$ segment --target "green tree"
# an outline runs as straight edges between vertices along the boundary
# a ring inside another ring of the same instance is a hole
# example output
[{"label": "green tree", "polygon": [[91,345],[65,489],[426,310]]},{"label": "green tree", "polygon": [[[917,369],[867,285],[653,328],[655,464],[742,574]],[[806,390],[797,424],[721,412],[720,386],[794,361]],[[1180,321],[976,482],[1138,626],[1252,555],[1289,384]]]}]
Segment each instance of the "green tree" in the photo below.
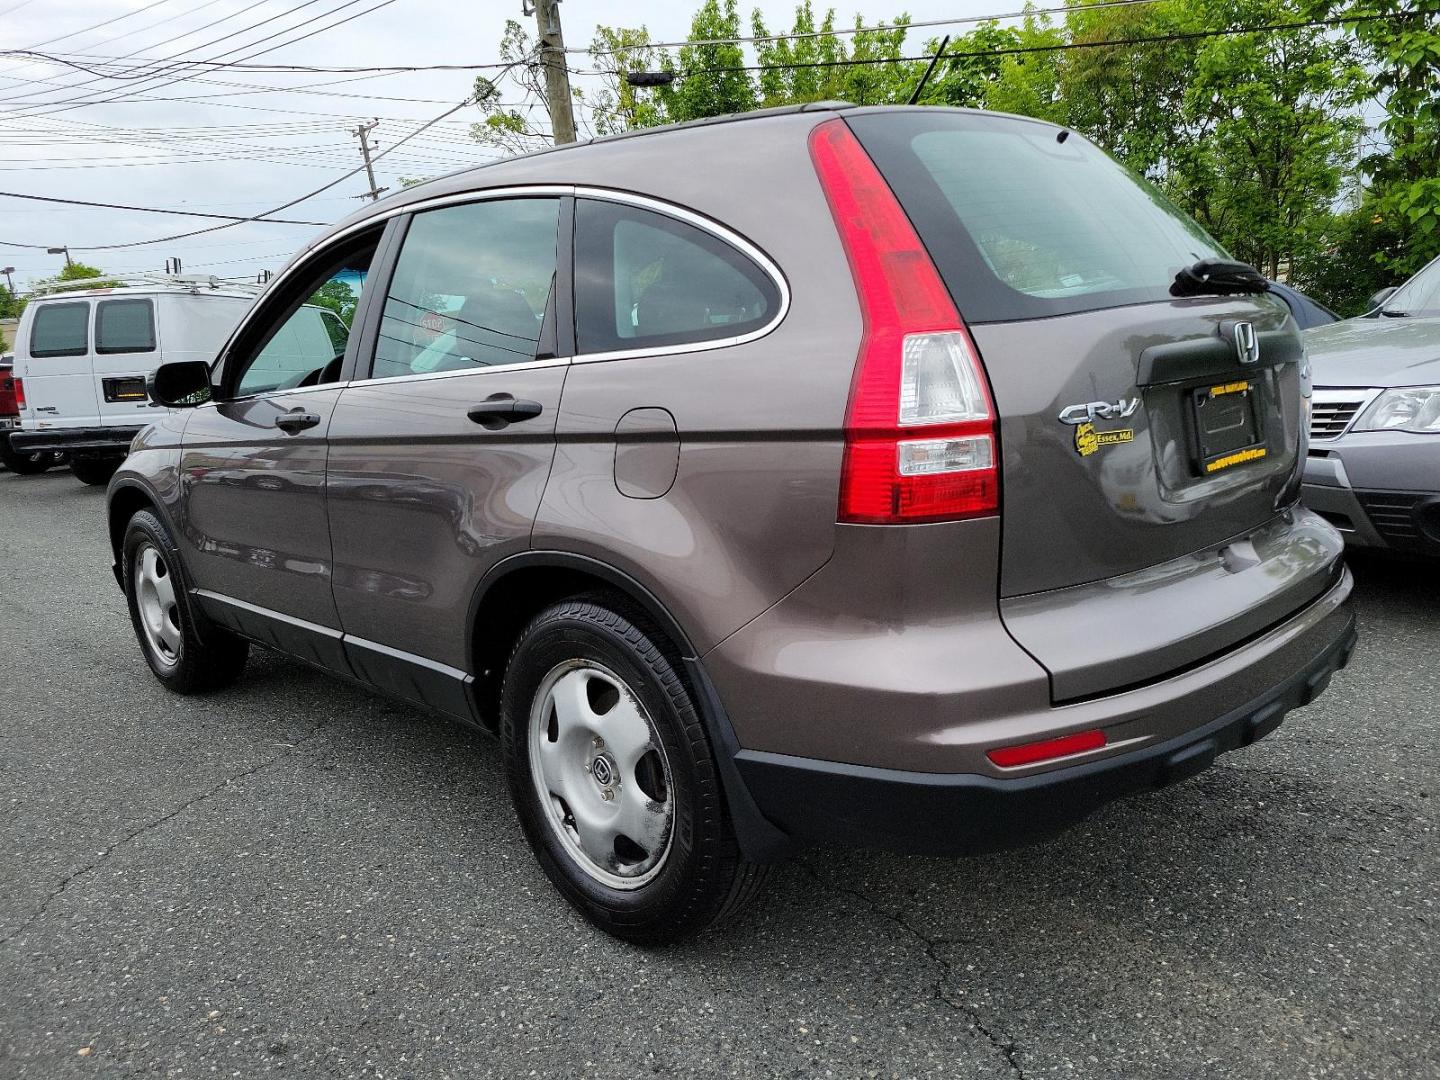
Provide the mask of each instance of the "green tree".
[{"label": "green tree", "polygon": [[308,303],[330,309],[336,313],[347,327],[351,325],[357,304],[357,296],[349,283],[341,279],[337,278],[326,282],[309,298]]},{"label": "green tree", "polygon": [[[484,115],[484,120],[471,125],[470,135],[477,141],[511,154],[527,153],[551,145],[548,99],[545,93],[543,71],[534,61],[538,45],[525,27],[515,20],[507,20],[500,46],[500,59],[510,65],[505,77],[514,84],[525,104],[517,105],[503,101],[504,81],[493,81],[485,76],[476,77],[473,90],[474,101]],[[544,123],[536,123],[536,112],[543,117]]]},{"label": "green tree", "polygon": [[761,40],[755,44],[761,102],[766,107],[825,100],[848,100],[862,105],[908,100],[917,65],[902,60],[908,18],[902,15],[889,30],[858,30],[865,23],[857,14],[855,24],[858,33],[835,34],[836,16],[833,7],[817,22],[811,0],[804,0],[796,9],[795,21],[784,37],[773,38],[758,9],[751,14],[752,33]]},{"label": "green tree", "polygon": [[1375,97],[1384,110],[1377,137],[1369,142],[1361,166],[1368,179],[1361,194],[1360,220],[1375,225],[1381,238],[1399,236],[1399,245],[1378,245],[1373,257],[1397,280],[1414,273],[1440,252],[1440,17],[1440,0],[1309,0],[1310,13],[1324,17],[1353,17],[1358,20],[1346,24],[1346,30],[1360,46],[1374,81]]},{"label": "green tree", "polygon": [[[1272,278],[1317,246],[1348,172],[1353,168],[1363,125],[1355,108],[1367,92],[1366,72],[1354,61],[1349,40],[1319,28],[1308,27],[1250,35],[1221,36],[1204,40],[1198,49],[1182,102],[1183,134],[1161,177],[1169,192],[1239,258],[1255,265]],[[1200,9],[1210,27],[1230,18],[1246,26],[1272,21],[1303,21],[1303,13],[1292,4],[1278,5],[1271,0],[1214,0]]]},{"label": "green tree", "polygon": [[741,45],[726,42],[743,35],[744,31],[736,0],[709,0],[705,0],[693,18],[687,44],[681,47],[674,68],[678,77],[673,84],[658,89],[657,96],[670,120],[677,122],[752,110],[758,107],[759,101],[756,85],[746,67],[745,53]]},{"label": "green tree", "polygon": [[23,309],[23,302],[4,285],[0,285],[0,318],[17,318]]},{"label": "green tree", "polygon": [[603,86],[588,102],[596,133],[600,135],[614,134],[637,128],[651,127],[670,122],[664,103],[652,92],[630,86],[624,77],[631,72],[673,70],[673,62],[666,51],[652,45],[646,27],[635,29],[599,26],[590,48],[590,54]]},{"label": "green tree", "polygon": [[54,291],[54,286],[64,284],[76,289],[87,288],[111,288],[120,286],[122,282],[107,277],[104,271],[96,267],[78,262],[69,263],[56,275],[34,281],[26,295],[27,300],[44,291]]}]

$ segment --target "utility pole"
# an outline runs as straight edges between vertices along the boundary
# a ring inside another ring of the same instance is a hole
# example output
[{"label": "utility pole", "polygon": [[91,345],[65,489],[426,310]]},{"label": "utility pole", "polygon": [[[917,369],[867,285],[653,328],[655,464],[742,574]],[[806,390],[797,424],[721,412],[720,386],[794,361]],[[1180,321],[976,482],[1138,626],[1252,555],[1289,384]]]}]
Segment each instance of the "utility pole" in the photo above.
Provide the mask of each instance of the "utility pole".
[{"label": "utility pole", "polygon": [[540,60],[544,70],[548,103],[552,126],[553,140],[556,145],[576,142],[576,133],[572,107],[572,96],[558,6],[561,0],[532,0],[522,0],[522,13],[528,15],[533,13],[536,19],[540,43]]},{"label": "utility pole", "polygon": [[13,281],[11,276],[16,269],[12,266],[7,266],[0,270],[0,274],[4,275],[7,285],[7,290],[12,297],[14,296],[14,290]]},{"label": "utility pole", "polygon": [[382,193],[388,190],[388,188],[377,187],[372,165],[368,140],[368,133],[380,124],[377,118],[366,124],[361,124],[349,133],[359,138],[361,151],[370,189],[365,195],[355,197],[362,198],[369,196],[373,201],[377,201]]},{"label": "utility pole", "polygon": [[73,262],[67,247],[62,246],[60,247],[51,247],[47,248],[47,254],[64,254],[67,267],[73,266]]}]

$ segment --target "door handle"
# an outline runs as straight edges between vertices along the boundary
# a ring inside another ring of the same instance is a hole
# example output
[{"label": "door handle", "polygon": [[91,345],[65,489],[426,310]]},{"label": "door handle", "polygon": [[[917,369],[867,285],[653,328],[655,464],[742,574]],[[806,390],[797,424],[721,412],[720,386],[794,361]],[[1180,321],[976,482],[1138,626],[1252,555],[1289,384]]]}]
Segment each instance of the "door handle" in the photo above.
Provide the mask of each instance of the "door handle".
[{"label": "door handle", "polygon": [[544,411],[540,402],[526,399],[518,399],[507,393],[497,393],[489,396],[481,403],[470,408],[467,413],[468,418],[489,430],[499,430],[512,423],[519,422],[537,417]]},{"label": "door handle", "polygon": [[320,415],[297,408],[281,415],[275,419],[274,426],[290,434],[295,434],[301,431],[318,425],[321,420]]}]

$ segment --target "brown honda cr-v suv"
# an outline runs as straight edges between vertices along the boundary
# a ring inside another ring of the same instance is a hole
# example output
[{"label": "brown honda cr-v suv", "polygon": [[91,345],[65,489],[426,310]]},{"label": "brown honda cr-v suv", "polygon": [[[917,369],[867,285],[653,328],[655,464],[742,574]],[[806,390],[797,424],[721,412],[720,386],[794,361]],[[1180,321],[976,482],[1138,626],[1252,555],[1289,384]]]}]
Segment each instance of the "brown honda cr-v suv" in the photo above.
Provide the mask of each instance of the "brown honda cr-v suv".
[{"label": "brown honda cr-v suv", "polygon": [[723,919],[756,890],[764,867],[809,841],[836,840],[941,854],[1000,848],[1047,836],[1113,798],[1170,784],[1268,733],[1347,661],[1355,636],[1339,535],[1297,503],[1308,407],[1308,369],[1296,326],[1260,278],[1082,137],[1038,121],[969,111],[820,104],[622,136],[460,172],[382,200],[327,232],[278,275],[211,365],[167,364],[151,378],[151,397],[173,409],[140,435],[109,490],[111,541],[141,647],[155,676],[179,693],[217,688],[237,677],[253,642],[499,733],[518,819],[547,876],[595,924],[634,941],[671,939]]}]

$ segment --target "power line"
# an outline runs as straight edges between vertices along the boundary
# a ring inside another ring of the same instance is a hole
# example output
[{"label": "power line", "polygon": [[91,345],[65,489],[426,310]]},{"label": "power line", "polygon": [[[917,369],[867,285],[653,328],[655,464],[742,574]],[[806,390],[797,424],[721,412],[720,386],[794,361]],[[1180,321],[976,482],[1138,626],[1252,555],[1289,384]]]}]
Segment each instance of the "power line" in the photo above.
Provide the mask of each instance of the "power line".
[{"label": "power line", "polygon": [[[72,247],[75,251],[95,251],[123,249],[169,242],[234,227],[240,224],[262,220],[273,214],[279,213],[335,187],[364,170],[362,165],[345,173],[319,188],[271,209],[250,217],[184,233],[147,240],[116,244]],[[373,156],[371,161],[378,161],[420,133],[470,104],[472,99],[468,99],[436,117]]]},{"label": "power line", "polygon": [[[225,220],[240,223],[257,219],[236,215],[217,214],[186,210],[158,208],[90,201],[5,191],[0,191],[0,196],[18,199],[86,207],[173,215]],[[266,223],[319,226],[324,226],[330,223],[290,219],[266,218]]]},{"label": "power line", "polygon": [[926,20],[870,26],[841,27],[824,30],[666,42],[647,42],[593,51],[583,47],[566,48],[566,53],[588,55],[597,57],[647,49],[657,49],[734,44],[754,44],[866,33],[973,24],[1039,15],[1063,14],[1078,10],[1088,10],[1155,4],[1163,0],[1098,0],[1098,2],[1047,8],[1038,8],[976,16]]},{"label": "power line", "polygon": [[[179,35],[172,36],[159,42],[150,43],[121,56],[110,58],[112,62],[116,62],[131,59],[147,49],[157,48],[192,35],[244,14],[263,4],[268,0],[256,0],[246,6],[221,18],[202,25]],[[191,52],[226,39],[259,27],[293,12],[299,8],[292,8],[287,11],[255,24],[219,38],[184,49],[176,56],[182,56],[187,52]],[[83,80],[67,85],[69,89],[80,89],[112,77],[94,70],[84,65],[72,65],[97,77],[89,80]],[[148,67],[153,67],[155,61],[147,61],[136,70],[143,70]],[[109,44],[121,39],[117,37],[101,44]],[[318,2],[318,0],[307,0],[306,4],[299,5],[306,6],[310,3]],[[38,107],[46,102],[35,102]],[[19,100],[19,98],[11,98],[3,100]],[[43,56],[44,54],[35,53],[36,56]],[[201,8],[209,6],[209,4],[204,4]],[[152,25],[160,25],[164,20],[160,22]]]},{"label": "power line", "polygon": [[[209,46],[269,24],[310,6],[321,0],[305,0],[279,14],[197,46],[187,48],[175,57],[165,59],[146,74],[133,74],[126,77],[150,83],[163,78],[171,72],[182,72],[196,62],[179,60],[186,54]],[[241,58],[240,63],[294,44],[337,27],[392,4],[396,0],[381,0],[373,6],[300,36],[278,41]],[[111,99],[83,95],[48,103],[36,103],[37,107],[56,106],[50,112],[63,112],[93,104],[102,104]],[[279,31],[280,37],[353,6],[363,0],[345,0],[347,1],[299,23]],[[207,59],[210,64],[256,44],[252,41]],[[148,89],[160,89],[184,80],[185,76],[181,76]],[[95,91],[101,95],[106,91]],[[126,93],[134,93],[133,88]]]},{"label": "power line", "polygon": [[[1410,11],[1271,24],[1241,28],[1228,28],[1139,37],[1033,46],[1020,46],[970,51],[948,51],[945,60],[1040,53],[1170,42],[1317,27],[1326,27],[1404,17],[1416,13]],[[858,66],[930,61],[931,55],[745,65],[677,71],[677,78],[737,71],[758,71],[782,69],[803,69]],[[600,71],[581,70],[579,74],[606,74]]]},{"label": "power line", "polygon": [[[385,65],[355,66],[278,64],[258,64],[234,61],[220,61],[213,58],[205,60],[185,60],[183,66],[201,68],[230,69],[280,73],[294,72],[319,74],[390,73],[508,69],[516,66],[514,61],[500,61],[475,64]],[[0,56],[21,56],[69,67],[84,67],[62,54],[49,54],[20,49],[0,49]],[[128,57],[98,57],[73,54],[84,59],[106,61],[124,59]],[[144,58],[150,63],[164,63],[173,58]],[[138,64],[135,70],[144,70]]]},{"label": "power line", "polygon": [[84,35],[96,30],[142,13],[160,5],[169,2],[169,0],[153,0],[149,5],[126,12],[96,24],[36,43],[29,47],[33,48]]}]

